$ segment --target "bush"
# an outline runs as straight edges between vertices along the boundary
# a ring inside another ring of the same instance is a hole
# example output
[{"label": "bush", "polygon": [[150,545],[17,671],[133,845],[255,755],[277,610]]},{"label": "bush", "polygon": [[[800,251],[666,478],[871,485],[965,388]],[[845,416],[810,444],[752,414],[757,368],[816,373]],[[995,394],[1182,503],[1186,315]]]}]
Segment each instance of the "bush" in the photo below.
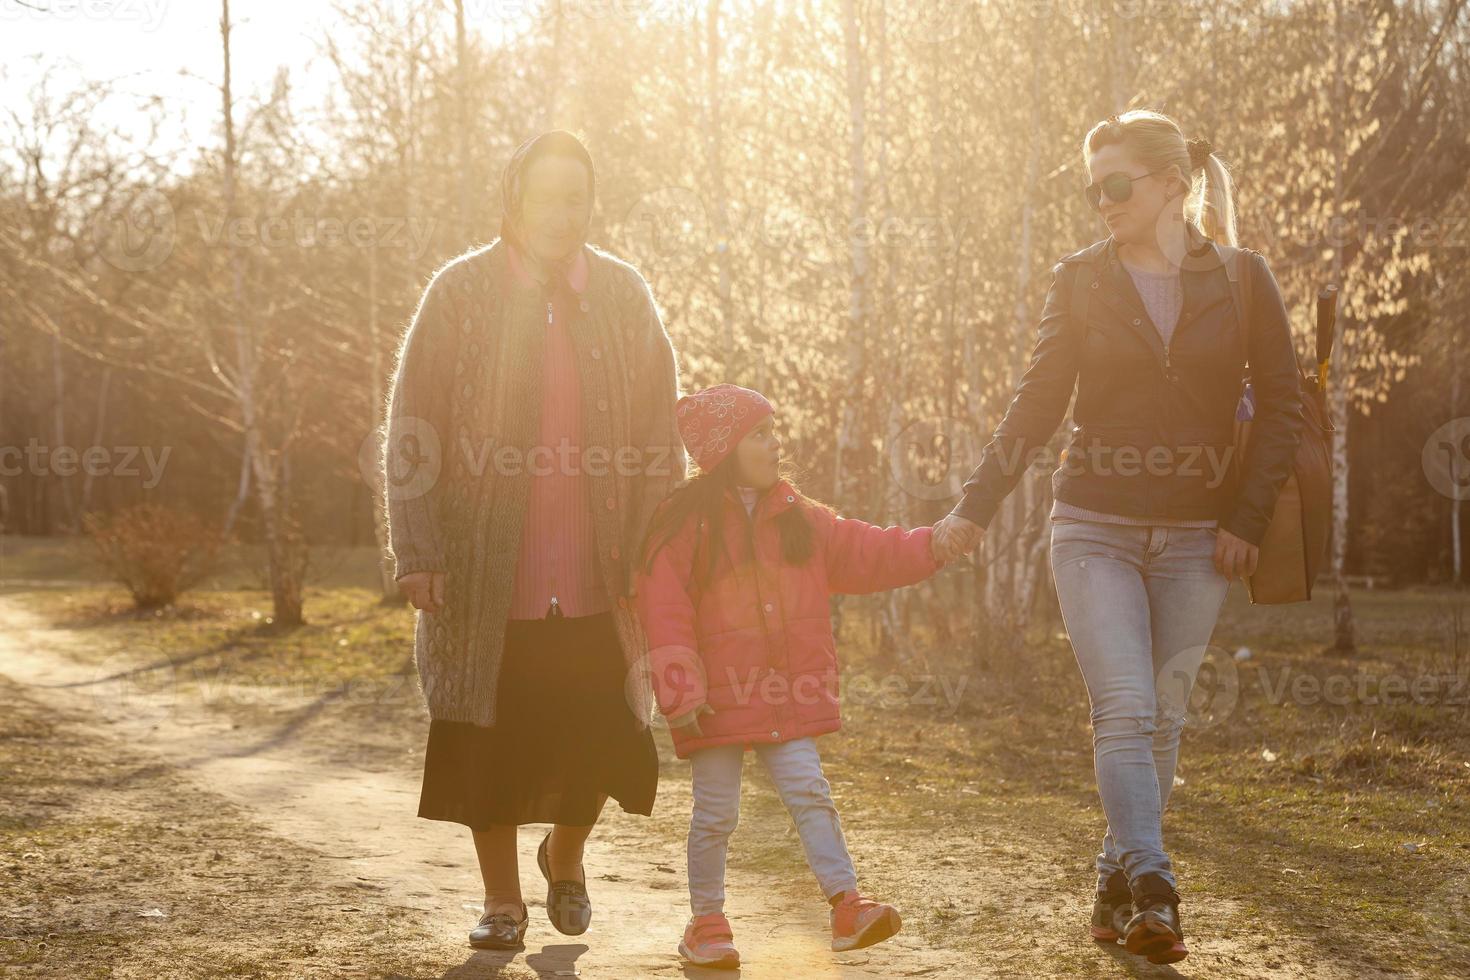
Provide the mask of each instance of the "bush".
[{"label": "bush", "polygon": [[150,609],[170,604],[183,592],[195,585],[213,569],[221,544],[221,532],[195,515],[174,510],[157,504],[143,503],[121,510],[108,521],[98,515],[87,515],[83,525],[95,545],[101,563],[113,579],[127,588],[139,608]]}]

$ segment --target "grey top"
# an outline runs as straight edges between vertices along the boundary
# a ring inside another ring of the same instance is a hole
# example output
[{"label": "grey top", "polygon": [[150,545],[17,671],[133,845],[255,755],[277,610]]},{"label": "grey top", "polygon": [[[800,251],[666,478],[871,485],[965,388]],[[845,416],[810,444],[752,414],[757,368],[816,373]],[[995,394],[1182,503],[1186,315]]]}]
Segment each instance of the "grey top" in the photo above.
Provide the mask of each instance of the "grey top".
[{"label": "grey top", "polygon": [[1178,321],[1183,301],[1181,280],[1177,269],[1163,273],[1154,273],[1135,268],[1124,263],[1124,267],[1132,279],[1154,325],[1165,345],[1169,344]]}]

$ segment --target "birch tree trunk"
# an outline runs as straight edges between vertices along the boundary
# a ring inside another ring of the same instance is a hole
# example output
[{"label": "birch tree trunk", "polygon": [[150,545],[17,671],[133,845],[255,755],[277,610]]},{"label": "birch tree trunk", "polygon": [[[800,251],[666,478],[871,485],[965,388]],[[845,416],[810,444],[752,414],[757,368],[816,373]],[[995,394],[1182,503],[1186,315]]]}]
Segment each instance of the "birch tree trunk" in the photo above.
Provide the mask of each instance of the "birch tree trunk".
[{"label": "birch tree trunk", "polygon": [[[1335,431],[1332,436],[1333,480],[1333,526],[1330,564],[1334,591],[1334,650],[1341,654],[1351,654],[1355,651],[1354,618],[1345,578],[1349,528],[1349,470],[1348,437],[1351,418],[1348,399],[1351,363],[1348,346],[1352,332],[1345,320],[1339,320],[1339,340],[1333,347],[1331,377],[1336,379],[1329,398]],[[1333,0],[1334,37],[1334,105],[1338,115],[1334,145],[1333,221],[1337,234],[1343,234],[1343,215],[1346,121],[1343,117],[1345,106],[1344,77],[1344,36],[1342,22],[1342,0]],[[1332,277],[1342,290],[1343,241],[1333,248]]]},{"label": "birch tree trunk", "polygon": [[[231,272],[233,307],[231,318],[234,327],[237,367],[235,388],[240,410],[246,456],[249,461],[265,540],[274,622],[278,627],[302,624],[302,587],[298,547],[286,524],[283,512],[284,500],[278,492],[277,463],[266,444],[256,390],[258,352],[254,335],[247,318],[244,290],[244,260],[234,235],[227,242]],[[223,201],[226,222],[233,219],[236,209],[236,147],[232,110],[230,33],[232,29],[228,0],[222,0],[220,30],[223,52],[222,105],[225,146],[223,166]]]},{"label": "birch tree trunk", "polygon": [[[65,407],[65,368],[60,337],[53,334],[51,341],[51,359],[53,390],[52,433],[53,445],[58,448],[66,446]],[[56,489],[60,507],[59,519],[56,526],[63,534],[72,534],[77,531],[76,510],[69,478],[53,470],[49,481]]]},{"label": "birch tree trunk", "polygon": [[[1461,526],[1462,502],[1458,494],[1451,494],[1450,499],[1450,527],[1452,551],[1452,581],[1457,588],[1463,585],[1463,552]],[[1450,406],[1450,418],[1458,418],[1460,413],[1461,377],[1458,372],[1458,345],[1452,342],[1448,345],[1451,385]],[[1453,486],[1459,487],[1460,466],[1464,465],[1458,458],[1451,456],[1451,478]]]},{"label": "birch tree trunk", "polygon": [[[107,365],[103,371],[97,394],[93,433],[91,445],[101,446],[105,437],[107,416],[107,406],[110,387],[113,374],[113,365]],[[84,474],[79,511],[83,518],[91,509],[95,473],[89,470]]]},{"label": "birch tree trunk", "polygon": [[720,32],[720,0],[713,0],[708,10],[706,24],[706,104],[707,108],[706,149],[714,207],[718,301],[725,369],[732,376],[742,376],[734,333],[734,311],[733,307],[729,216],[723,165],[724,148],[720,72],[721,39]]},{"label": "birch tree trunk", "polygon": [[[469,128],[467,54],[467,44],[464,5],[463,0],[455,0],[456,60],[456,89],[455,100],[457,131],[456,135],[457,163],[457,217],[458,247],[467,247],[471,236],[470,217],[471,212],[469,182]],[[379,357],[375,348],[374,357]]]},{"label": "birch tree trunk", "polygon": [[849,117],[849,164],[850,174],[848,231],[850,251],[850,271],[848,335],[845,339],[848,384],[842,388],[841,416],[835,441],[833,505],[840,508],[845,500],[847,452],[857,446],[857,431],[868,302],[868,251],[863,229],[867,208],[867,190],[865,176],[865,124],[866,68],[862,46],[860,14],[856,0],[843,0],[843,25]]}]

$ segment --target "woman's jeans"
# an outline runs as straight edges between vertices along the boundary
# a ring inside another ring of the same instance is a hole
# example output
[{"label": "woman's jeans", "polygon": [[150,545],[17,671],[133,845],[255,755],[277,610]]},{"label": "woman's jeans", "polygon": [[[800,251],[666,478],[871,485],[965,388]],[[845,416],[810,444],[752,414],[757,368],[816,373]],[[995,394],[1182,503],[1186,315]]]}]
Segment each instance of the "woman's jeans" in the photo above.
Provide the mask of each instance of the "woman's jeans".
[{"label": "woman's jeans", "polygon": [[1097,862],[1099,891],[1114,872],[1122,868],[1130,882],[1143,874],[1154,873],[1177,885],[1163,845],[1161,820],[1173,783],[1180,736],[1192,688],[1230,581],[1213,566],[1217,529],[1119,525],[1066,518],[1053,519],[1051,562],[1062,615],[1090,697],[1096,778],[1108,828]]},{"label": "woman's jeans", "polygon": [[[781,743],[754,745],[754,751],[765,767],[795,823],[809,863],[826,897],[856,888],[856,877],[814,739],[803,738]],[[737,824],[745,746],[737,744],[704,748],[691,753],[694,804],[687,844],[688,874],[692,912],[695,916],[723,911],[727,843]]]}]

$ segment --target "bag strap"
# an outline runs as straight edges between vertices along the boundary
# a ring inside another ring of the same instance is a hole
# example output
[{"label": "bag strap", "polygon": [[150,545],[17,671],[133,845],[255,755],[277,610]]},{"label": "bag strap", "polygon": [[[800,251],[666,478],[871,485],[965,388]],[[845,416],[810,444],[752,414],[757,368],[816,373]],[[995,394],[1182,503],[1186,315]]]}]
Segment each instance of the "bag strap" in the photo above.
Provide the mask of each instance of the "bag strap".
[{"label": "bag strap", "polygon": [[1252,250],[1242,247],[1216,245],[1224,263],[1234,302],[1242,345],[1242,362],[1249,367],[1250,334],[1251,286],[1252,275],[1249,270],[1253,263],[1250,257]]}]

